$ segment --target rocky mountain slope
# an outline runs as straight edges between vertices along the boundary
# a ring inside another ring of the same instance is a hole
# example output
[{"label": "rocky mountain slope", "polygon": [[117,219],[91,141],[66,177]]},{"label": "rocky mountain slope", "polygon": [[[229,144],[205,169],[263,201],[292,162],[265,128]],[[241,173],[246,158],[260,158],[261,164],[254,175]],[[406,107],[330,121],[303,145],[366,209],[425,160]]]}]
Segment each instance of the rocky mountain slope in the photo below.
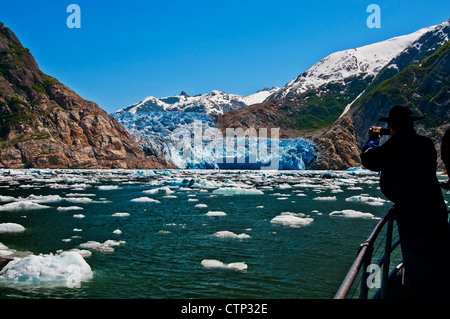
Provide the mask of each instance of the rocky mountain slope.
[{"label": "rocky mountain slope", "polygon": [[152,156],[146,156],[127,131],[96,104],[83,99],[73,91],[54,78],[41,72],[36,62],[28,49],[24,48],[19,40],[13,32],[0,23],[0,168],[26,168],[30,167],[43,168],[160,168],[171,165]]},{"label": "rocky mountain slope", "polygon": [[[383,125],[376,119],[387,115],[393,104],[407,104],[417,113],[425,116],[425,120],[417,122],[416,127],[418,133],[429,137],[434,141],[436,149],[439,155],[442,138],[445,132],[450,126],[450,43],[448,41],[431,55],[417,63],[410,65],[391,78],[382,82],[371,89],[359,99],[348,113],[333,124],[329,130],[320,136],[316,140],[321,153],[314,165],[317,168],[329,168],[359,165],[359,154],[361,147],[367,138],[367,129],[373,125]],[[438,163],[442,166],[439,159]]]},{"label": "rocky mountain slope", "polygon": [[446,125],[445,120],[449,110],[446,50],[443,44],[447,43],[450,32],[449,20],[439,25],[422,29],[410,35],[399,37],[364,47],[335,53],[322,60],[281,89],[262,103],[226,113],[218,118],[218,126],[223,130],[228,127],[241,127],[245,129],[251,127],[281,127],[281,137],[305,137],[313,139],[318,147],[317,158],[309,167],[325,169],[340,169],[360,165],[359,154],[360,147],[366,137],[368,128],[376,124],[378,117],[386,115],[393,104],[402,103],[409,104],[419,112],[426,113],[428,120],[418,129],[433,138],[438,149],[441,134]]}]

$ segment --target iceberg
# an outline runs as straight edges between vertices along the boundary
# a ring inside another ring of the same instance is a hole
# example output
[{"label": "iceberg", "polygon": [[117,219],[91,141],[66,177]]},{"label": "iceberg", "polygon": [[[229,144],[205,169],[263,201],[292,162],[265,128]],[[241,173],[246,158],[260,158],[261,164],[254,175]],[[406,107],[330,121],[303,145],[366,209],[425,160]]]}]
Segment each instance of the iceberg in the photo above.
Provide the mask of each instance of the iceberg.
[{"label": "iceberg", "polygon": [[364,203],[373,206],[383,206],[386,202],[387,201],[383,199],[378,197],[372,197],[367,195],[361,194],[363,195],[357,195],[349,197],[345,199],[348,202],[355,202]]},{"label": "iceberg", "polygon": [[201,265],[206,268],[226,268],[243,271],[248,269],[248,265],[243,262],[233,262],[235,263],[226,264],[218,260],[210,259],[206,259],[202,260]]},{"label": "iceberg", "polygon": [[239,235],[234,233],[230,231],[219,231],[213,234],[216,235],[214,236],[221,238],[229,238],[242,239],[246,239],[251,237],[250,235],[243,233],[239,234]]},{"label": "iceberg", "polygon": [[265,194],[262,191],[252,188],[229,187],[228,187],[223,187],[225,188],[220,188],[213,191],[213,194],[222,195],[261,195]]},{"label": "iceberg", "polygon": [[374,217],[374,215],[370,213],[365,213],[358,211],[348,209],[346,210],[338,211],[334,211],[329,214],[331,216],[339,217],[354,218],[368,218],[373,219]]},{"label": "iceberg", "polygon": [[83,210],[83,207],[75,206],[70,206],[66,207],[57,207],[57,211],[63,211],[78,210]]},{"label": "iceberg", "polygon": [[304,214],[299,214],[288,212],[283,212],[282,214],[275,217],[270,221],[270,223],[284,226],[297,227],[305,226],[310,224],[315,220],[312,218],[304,217],[303,218]]},{"label": "iceberg", "polygon": [[160,203],[160,201],[147,197],[138,197],[140,198],[135,198],[130,201],[134,202],[145,202]]},{"label": "iceberg", "polygon": [[79,253],[75,252],[64,252],[59,255],[32,255],[22,258],[17,257],[6,265],[0,272],[0,281],[8,283],[23,283],[38,284],[65,285],[72,288],[74,285],[92,278],[93,273],[89,265]]},{"label": "iceberg", "polygon": [[4,223],[0,224],[0,233],[12,233],[21,232],[25,230],[25,226],[24,228],[22,225],[14,223]]},{"label": "iceberg", "polygon": [[51,207],[43,205],[42,205],[29,200],[23,200],[19,201],[6,204],[0,206],[0,211],[16,211],[31,210],[46,209]]},{"label": "iceberg", "polygon": [[210,211],[205,214],[207,216],[226,216],[226,213],[221,211]]}]

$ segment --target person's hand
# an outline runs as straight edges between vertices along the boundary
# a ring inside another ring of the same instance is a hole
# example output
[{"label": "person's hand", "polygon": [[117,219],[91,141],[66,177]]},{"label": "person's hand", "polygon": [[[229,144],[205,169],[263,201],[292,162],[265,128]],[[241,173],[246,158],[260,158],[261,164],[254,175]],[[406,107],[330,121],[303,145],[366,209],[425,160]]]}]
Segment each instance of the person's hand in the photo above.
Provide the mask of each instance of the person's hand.
[{"label": "person's hand", "polygon": [[377,139],[381,138],[381,127],[374,126],[369,129],[369,138],[377,138]]}]

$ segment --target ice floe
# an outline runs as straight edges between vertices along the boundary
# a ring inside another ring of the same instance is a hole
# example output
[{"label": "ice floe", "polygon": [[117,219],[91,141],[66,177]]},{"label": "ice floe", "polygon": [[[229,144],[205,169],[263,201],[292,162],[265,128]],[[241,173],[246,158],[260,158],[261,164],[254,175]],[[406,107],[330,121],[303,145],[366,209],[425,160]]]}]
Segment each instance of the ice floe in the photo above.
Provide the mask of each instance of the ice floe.
[{"label": "ice floe", "polygon": [[1,223],[0,226],[0,233],[12,233],[21,232],[25,230],[25,226],[24,228],[22,225],[15,223]]},{"label": "ice floe", "polygon": [[223,187],[225,188],[220,188],[213,191],[213,194],[226,195],[260,195],[264,194],[263,192],[257,189],[251,188],[230,187]]},{"label": "ice floe", "polygon": [[126,212],[119,212],[112,214],[112,216],[117,217],[123,217],[130,216],[130,214]]},{"label": "ice floe", "polygon": [[77,210],[81,210],[85,209],[83,207],[75,206],[69,206],[65,207],[57,207],[58,212],[59,211],[64,211]]},{"label": "ice floe", "polygon": [[106,253],[110,253],[114,252],[114,247],[127,243],[124,241],[106,240],[106,241],[102,243],[95,241],[89,241],[85,243],[80,244],[79,247],[89,249],[94,251]]},{"label": "ice floe", "polygon": [[237,262],[226,264],[218,260],[210,259],[206,259],[202,260],[201,265],[206,268],[225,268],[243,271],[248,269],[248,265],[246,263],[242,262]]},{"label": "ice floe", "polygon": [[357,195],[349,197],[345,199],[348,202],[356,202],[363,203],[374,206],[380,206],[384,205],[387,201],[381,198],[377,197],[372,197],[368,195],[362,194],[361,195]]},{"label": "ice floe", "polygon": [[221,211],[208,211],[206,214],[206,216],[226,216],[226,213]]},{"label": "ice floe", "polygon": [[328,201],[335,201],[337,200],[336,196],[324,197],[322,197],[318,196],[320,197],[313,198],[313,200]]},{"label": "ice floe", "polygon": [[150,203],[148,202],[155,203],[160,203],[160,201],[158,200],[147,197],[138,197],[140,198],[135,198],[130,201],[135,202],[145,202]]},{"label": "ice floe", "polygon": [[349,209],[345,210],[339,211],[334,211],[329,214],[331,216],[339,217],[354,218],[368,218],[373,219],[374,217],[374,215],[370,213],[364,213],[362,212]]},{"label": "ice floe", "polygon": [[305,215],[301,213],[284,212],[279,215],[273,218],[270,222],[270,223],[280,225],[294,227],[300,227],[305,226],[311,224],[314,220],[313,218],[305,217],[304,218]]},{"label": "ice floe", "polygon": [[219,231],[214,233],[215,236],[221,238],[231,238],[242,239],[246,239],[252,237],[249,235],[244,233],[238,234],[235,233],[230,231]]},{"label": "ice floe", "polygon": [[32,255],[22,258],[17,257],[6,265],[0,272],[0,282],[4,282],[38,284],[60,285],[67,286],[72,288],[78,285],[82,282],[92,278],[93,273],[89,265],[79,253],[75,252],[63,252],[58,255]]},{"label": "ice floe", "polygon": [[0,211],[16,211],[33,210],[44,209],[51,208],[48,206],[39,204],[29,200],[20,200],[22,201],[13,202],[5,204],[1,206],[0,207]]}]

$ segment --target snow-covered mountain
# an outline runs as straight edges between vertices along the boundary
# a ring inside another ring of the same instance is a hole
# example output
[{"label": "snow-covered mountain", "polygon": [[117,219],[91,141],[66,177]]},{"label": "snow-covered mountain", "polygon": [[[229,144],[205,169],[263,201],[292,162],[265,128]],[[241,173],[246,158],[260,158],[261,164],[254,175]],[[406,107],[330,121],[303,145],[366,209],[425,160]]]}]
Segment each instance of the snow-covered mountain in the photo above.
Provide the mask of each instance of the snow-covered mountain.
[{"label": "snow-covered mountain", "polygon": [[198,112],[219,115],[235,109],[262,102],[269,96],[275,93],[280,88],[273,88],[271,89],[264,89],[248,96],[243,96],[225,93],[217,90],[202,95],[190,96],[183,92],[178,95],[160,98],[149,96],[140,102],[126,107],[115,113],[129,113],[133,114],[143,112],[173,112],[171,111]]},{"label": "snow-covered mountain", "polygon": [[340,51],[333,53],[321,60],[299,76],[288,83],[282,88],[267,98],[267,100],[287,97],[303,93],[309,90],[315,89],[325,84],[333,82],[344,83],[345,79],[363,74],[375,76],[396,56],[427,32],[442,25],[423,28],[411,34],[396,37],[380,42],[357,48]]}]

